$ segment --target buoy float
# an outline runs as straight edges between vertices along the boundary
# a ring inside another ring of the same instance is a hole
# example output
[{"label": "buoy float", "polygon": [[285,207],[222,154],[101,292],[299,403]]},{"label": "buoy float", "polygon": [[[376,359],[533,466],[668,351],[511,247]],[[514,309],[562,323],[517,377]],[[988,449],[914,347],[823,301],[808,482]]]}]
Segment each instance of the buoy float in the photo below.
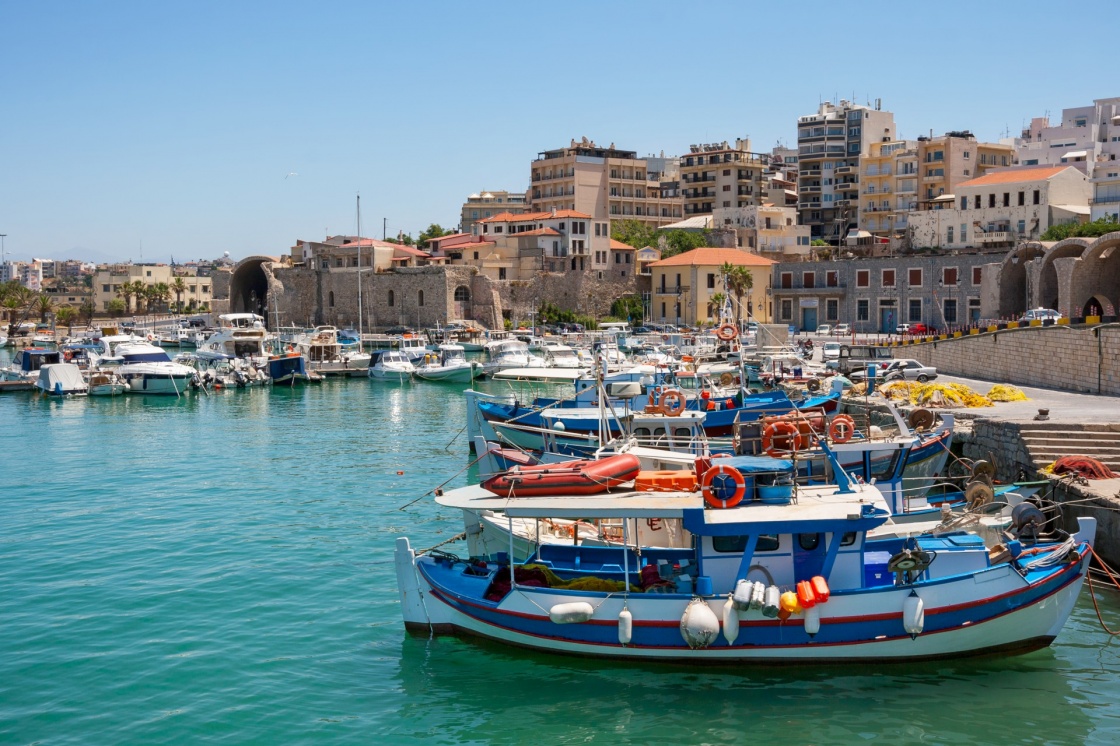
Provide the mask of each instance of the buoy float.
[{"label": "buoy float", "polygon": [[560,624],[582,623],[590,620],[594,613],[594,609],[588,602],[572,602],[554,605],[550,610],[549,615],[550,619],[553,623]]},{"label": "buoy float", "polygon": [[685,407],[685,399],[683,393],[678,390],[673,389],[665,392],[660,401],[660,408],[663,414],[667,416],[675,416],[681,413]]},{"label": "buoy float", "polygon": [[722,341],[730,341],[734,339],[738,336],[738,329],[731,323],[720,325],[715,332],[716,336]]},{"label": "buoy float", "polygon": [[914,639],[924,631],[924,602],[916,592],[912,590],[909,596],[904,600],[903,609],[903,626],[905,631]]},{"label": "buoy float", "polygon": [[618,628],[618,636],[620,644],[624,645],[628,645],[632,638],[632,628],[633,622],[631,613],[626,607],[619,613]]},{"label": "buoy float", "polygon": [[768,455],[775,456],[789,452],[797,452],[802,447],[802,439],[798,428],[794,423],[787,421],[778,421],[772,423],[765,428],[762,438],[762,447]]},{"label": "buoy float", "polygon": [[724,635],[729,645],[733,645],[739,634],[739,615],[730,596],[723,606],[723,625]]},{"label": "buoy float", "polygon": [[807,610],[816,606],[817,600],[810,581],[801,581],[797,583],[796,595],[799,604],[802,608]]},{"label": "buoy float", "polygon": [[691,649],[704,649],[710,646],[719,635],[720,623],[718,618],[703,599],[696,597],[690,601],[681,619],[680,628],[682,636]]},{"label": "buoy float", "polygon": [[834,417],[829,425],[828,433],[830,438],[837,443],[847,443],[853,436],[855,428],[855,422],[849,415],[843,414],[839,414]]},{"label": "buoy float", "polygon": [[705,504],[712,508],[732,508],[738,505],[744,498],[746,491],[746,481],[742,474],[736,468],[720,464],[710,468],[705,471],[701,480],[701,489]]},{"label": "buoy float", "polygon": [[791,614],[800,613],[802,608],[798,600],[798,595],[790,590],[781,594],[780,601],[780,609]]},{"label": "buoy float", "polygon": [[756,610],[763,608],[765,601],[766,586],[760,581],[756,581],[753,586],[750,603],[750,608]]},{"label": "buoy float", "polygon": [[820,626],[820,610],[819,606],[814,606],[805,610],[804,627],[806,633],[811,637],[815,636],[819,632]]},{"label": "buoy float", "polygon": [[754,583],[741,578],[736,584],[734,591],[731,598],[734,606],[737,610],[745,611],[749,609],[754,589]]},{"label": "buoy float", "polygon": [[830,592],[827,582],[823,577],[818,575],[813,577],[810,581],[818,603],[825,603],[829,600]]}]

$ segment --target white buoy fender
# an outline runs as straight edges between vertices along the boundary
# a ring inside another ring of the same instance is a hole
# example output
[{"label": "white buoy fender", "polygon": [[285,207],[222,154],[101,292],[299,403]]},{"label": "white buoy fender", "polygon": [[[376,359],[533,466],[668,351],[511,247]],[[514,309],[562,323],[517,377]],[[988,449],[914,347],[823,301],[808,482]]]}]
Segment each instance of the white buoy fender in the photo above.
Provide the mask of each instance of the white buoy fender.
[{"label": "white buoy fender", "polygon": [[765,602],[765,598],[766,586],[760,581],[755,581],[753,585],[752,593],[750,603],[750,608],[756,610],[761,609]]},{"label": "white buoy fender", "polygon": [[701,649],[709,647],[719,634],[720,628],[720,621],[704,600],[698,598],[692,598],[681,618],[680,627],[683,638],[692,649]]},{"label": "white buoy fender", "polygon": [[924,631],[924,603],[920,596],[913,590],[911,593],[904,601],[903,608],[903,625],[906,632],[914,639]]},{"label": "white buoy fender", "polygon": [[553,623],[560,624],[582,623],[590,620],[594,613],[594,609],[588,602],[573,602],[554,605],[549,612],[549,617]]},{"label": "white buoy fender", "polygon": [[741,578],[736,584],[732,599],[734,608],[738,610],[745,610],[749,609],[754,583]]},{"label": "white buoy fender", "polygon": [[766,588],[764,602],[762,609],[763,616],[770,618],[776,618],[778,614],[780,606],[780,592],[777,586],[773,585]]},{"label": "white buoy fender", "polygon": [[618,635],[620,644],[624,645],[628,645],[632,638],[632,629],[633,621],[631,612],[625,608],[619,613],[618,626]]},{"label": "white buoy fender", "polygon": [[820,607],[815,605],[805,610],[804,615],[804,628],[807,634],[811,637],[818,633],[820,628]]},{"label": "white buoy fender", "polygon": [[738,611],[732,599],[728,598],[723,608],[723,627],[724,635],[729,645],[733,645],[739,634],[739,616]]}]

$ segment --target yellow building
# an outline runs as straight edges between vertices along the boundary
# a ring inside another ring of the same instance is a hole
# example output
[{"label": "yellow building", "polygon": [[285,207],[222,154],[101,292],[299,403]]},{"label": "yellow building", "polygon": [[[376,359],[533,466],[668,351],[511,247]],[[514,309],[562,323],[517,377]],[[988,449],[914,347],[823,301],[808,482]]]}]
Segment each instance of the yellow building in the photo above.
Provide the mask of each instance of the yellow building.
[{"label": "yellow building", "polygon": [[908,214],[916,208],[919,183],[918,154],[918,142],[909,140],[892,140],[887,142],[871,143],[869,153],[860,160],[860,173],[859,228],[862,232],[895,241],[906,230],[908,223]]},{"label": "yellow building", "polygon": [[749,292],[742,297],[741,318],[768,323],[772,316],[769,299],[773,261],[738,249],[702,247],[651,263],[649,267],[652,281],[650,315],[653,322],[692,325],[718,322],[721,310],[712,303],[711,298],[718,293],[730,296],[733,305],[739,302],[726,287],[721,269],[725,263],[748,268],[751,272],[753,284]]},{"label": "yellow building", "polygon": [[[96,271],[93,281],[93,298],[95,307],[98,312],[108,311],[109,303],[118,298],[126,302],[126,312],[131,313],[141,310],[135,295],[126,300],[120,289],[125,283],[138,282],[148,286],[164,283],[172,287],[176,277],[182,277],[186,288],[180,299],[184,307],[198,308],[209,307],[212,300],[212,287],[211,278],[185,274],[184,268],[160,264],[120,264],[100,266]],[[176,297],[172,288],[168,301],[169,307],[173,307]]]}]

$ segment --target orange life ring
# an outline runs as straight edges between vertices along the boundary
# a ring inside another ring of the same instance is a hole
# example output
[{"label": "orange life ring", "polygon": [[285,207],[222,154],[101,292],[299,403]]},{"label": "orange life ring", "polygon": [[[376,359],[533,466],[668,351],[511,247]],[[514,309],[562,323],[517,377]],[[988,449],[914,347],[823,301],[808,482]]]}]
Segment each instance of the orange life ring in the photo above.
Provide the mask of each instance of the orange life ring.
[{"label": "orange life ring", "polygon": [[791,421],[778,421],[772,423],[765,428],[762,438],[762,447],[768,455],[775,456],[786,453],[792,453],[800,450],[802,443],[802,438],[798,427]]},{"label": "orange life ring", "polygon": [[[746,492],[746,480],[740,472],[733,467],[721,464],[710,467],[704,474],[701,481],[702,494],[705,502],[710,508],[731,508],[737,506],[742,500]],[[726,481],[730,480],[734,485],[734,490],[730,497],[721,497],[716,494],[712,486],[717,478],[720,478],[721,485],[715,488],[724,493],[727,489]]]},{"label": "orange life ring", "polygon": [[685,407],[685,399],[684,395],[680,390],[672,389],[665,392],[660,400],[660,408],[663,414],[670,416],[675,416],[681,413]]},{"label": "orange life ring", "polygon": [[723,341],[730,341],[734,339],[738,336],[738,329],[733,324],[727,323],[718,327],[715,333],[718,338]]},{"label": "orange life ring", "polygon": [[656,386],[649,390],[649,403],[651,407],[658,407],[660,403],[660,399],[664,390],[662,386]]},{"label": "orange life ring", "polygon": [[830,424],[828,432],[830,439],[837,443],[845,443],[853,438],[855,427],[855,422],[851,416],[844,414],[834,416]]}]

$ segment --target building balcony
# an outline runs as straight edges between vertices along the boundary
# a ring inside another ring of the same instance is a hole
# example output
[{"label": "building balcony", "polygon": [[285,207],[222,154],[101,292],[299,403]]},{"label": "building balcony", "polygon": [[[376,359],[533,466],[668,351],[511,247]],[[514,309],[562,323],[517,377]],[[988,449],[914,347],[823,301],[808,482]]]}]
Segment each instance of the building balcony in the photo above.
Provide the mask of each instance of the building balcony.
[{"label": "building balcony", "polygon": [[819,193],[823,190],[820,185],[807,185],[799,187],[799,192],[804,194],[805,193]]},{"label": "building balcony", "polygon": [[977,243],[1006,243],[1014,241],[1015,236],[1012,232],[1002,231],[990,231],[985,233],[979,232],[976,233],[974,239]]},{"label": "building balcony", "polygon": [[835,169],[834,173],[838,175],[849,174],[854,173],[858,173],[857,167],[851,166],[842,166]]},{"label": "building balcony", "polygon": [[808,177],[821,177],[821,170],[816,168],[812,169],[804,169],[799,171],[799,177],[803,178]]},{"label": "building balcony", "polygon": [[944,181],[946,177],[942,175],[937,175],[933,176],[922,176],[922,183],[931,183],[940,181]]},{"label": "building balcony", "polygon": [[1120,195],[1115,195],[1111,196],[1100,196],[1089,199],[1089,204],[1093,205],[1112,204],[1120,203]]},{"label": "building balcony", "polygon": [[802,287],[793,287],[789,288],[781,287],[774,287],[772,290],[773,295],[796,296],[810,296],[814,295],[829,296],[842,296],[846,294],[846,282],[835,286],[812,287],[810,288]]}]

